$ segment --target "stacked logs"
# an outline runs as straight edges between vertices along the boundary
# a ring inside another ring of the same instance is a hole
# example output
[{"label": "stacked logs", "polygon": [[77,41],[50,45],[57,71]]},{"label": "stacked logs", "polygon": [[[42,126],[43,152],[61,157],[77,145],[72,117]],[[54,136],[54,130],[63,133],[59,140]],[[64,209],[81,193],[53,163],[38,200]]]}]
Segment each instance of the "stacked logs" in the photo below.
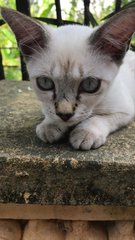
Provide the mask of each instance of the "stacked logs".
[{"label": "stacked logs", "polygon": [[107,223],[99,222],[77,221],[68,221],[46,220],[31,220],[26,223],[24,227],[21,222],[14,220],[0,220],[0,240],[109,240],[135,240],[134,221],[127,221],[105,222]]}]

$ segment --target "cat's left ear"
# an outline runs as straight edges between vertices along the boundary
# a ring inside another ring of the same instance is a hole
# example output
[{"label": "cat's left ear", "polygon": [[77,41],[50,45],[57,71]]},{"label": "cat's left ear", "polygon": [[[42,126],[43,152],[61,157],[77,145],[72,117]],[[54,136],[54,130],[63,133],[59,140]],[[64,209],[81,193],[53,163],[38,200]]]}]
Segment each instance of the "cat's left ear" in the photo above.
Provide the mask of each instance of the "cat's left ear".
[{"label": "cat's left ear", "polygon": [[45,28],[40,23],[29,17],[19,12],[12,9],[5,8],[1,8],[1,14],[3,18],[8,24],[12,30],[15,35],[16,39],[21,50],[24,56],[29,56],[33,54],[43,50],[47,45],[49,37],[49,34]]},{"label": "cat's left ear", "polygon": [[94,47],[94,49],[98,51],[103,54],[109,55],[115,62],[120,63],[125,54],[129,47],[129,45],[132,35],[135,31],[135,8],[127,8],[129,9],[123,10],[112,17],[104,24],[95,31],[91,36],[89,40],[90,45]]}]

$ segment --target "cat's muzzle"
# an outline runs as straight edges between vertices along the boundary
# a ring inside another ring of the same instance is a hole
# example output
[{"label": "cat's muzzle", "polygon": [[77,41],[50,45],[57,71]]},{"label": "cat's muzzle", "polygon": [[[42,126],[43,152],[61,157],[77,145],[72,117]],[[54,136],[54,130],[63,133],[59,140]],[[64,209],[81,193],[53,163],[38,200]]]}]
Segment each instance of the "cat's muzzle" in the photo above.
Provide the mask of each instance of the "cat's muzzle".
[{"label": "cat's muzzle", "polygon": [[64,121],[68,121],[74,114],[74,110],[73,105],[69,102],[66,100],[64,99],[60,101],[55,104],[56,114],[58,116]]},{"label": "cat's muzzle", "polygon": [[74,114],[75,113],[70,113],[64,114],[66,113],[57,112],[56,115],[60,117],[63,121],[68,121]]}]

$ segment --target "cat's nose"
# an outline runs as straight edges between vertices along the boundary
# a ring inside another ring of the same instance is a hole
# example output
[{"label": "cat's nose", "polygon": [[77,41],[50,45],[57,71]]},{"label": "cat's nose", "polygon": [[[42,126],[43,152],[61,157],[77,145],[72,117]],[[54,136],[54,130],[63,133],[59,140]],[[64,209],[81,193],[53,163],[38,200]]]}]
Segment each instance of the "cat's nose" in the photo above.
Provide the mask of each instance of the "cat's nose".
[{"label": "cat's nose", "polygon": [[56,115],[58,115],[63,121],[67,121],[74,115],[74,111],[73,104],[69,101],[65,100],[67,99],[62,99],[62,100],[55,103]]},{"label": "cat's nose", "polygon": [[65,113],[57,112],[59,113],[55,113],[64,121],[68,121],[74,114],[75,113]]}]

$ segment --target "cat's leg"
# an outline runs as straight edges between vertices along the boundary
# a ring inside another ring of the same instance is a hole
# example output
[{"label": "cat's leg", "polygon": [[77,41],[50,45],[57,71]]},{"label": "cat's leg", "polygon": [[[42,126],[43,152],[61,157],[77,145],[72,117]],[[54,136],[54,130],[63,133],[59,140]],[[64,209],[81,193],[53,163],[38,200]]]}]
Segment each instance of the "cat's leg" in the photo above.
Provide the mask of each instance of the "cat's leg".
[{"label": "cat's leg", "polygon": [[66,125],[65,127],[65,124],[61,123],[60,124],[56,123],[49,119],[44,119],[41,123],[37,125],[36,129],[36,133],[39,138],[46,143],[52,143],[57,141],[62,138],[64,134],[67,130],[68,129]]},{"label": "cat's leg", "polygon": [[84,121],[75,127],[73,131],[71,132],[70,137],[70,142],[72,146],[76,149],[88,150],[92,148],[97,148],[104,144],[106,141],[107,136],[112,132],[123,126],[124,126],[130,122],[133,118],[133,114],[121,113],[114,113],[116,114],[111,114],[105,115],[99,116],[101,115],[94,116]]}]

